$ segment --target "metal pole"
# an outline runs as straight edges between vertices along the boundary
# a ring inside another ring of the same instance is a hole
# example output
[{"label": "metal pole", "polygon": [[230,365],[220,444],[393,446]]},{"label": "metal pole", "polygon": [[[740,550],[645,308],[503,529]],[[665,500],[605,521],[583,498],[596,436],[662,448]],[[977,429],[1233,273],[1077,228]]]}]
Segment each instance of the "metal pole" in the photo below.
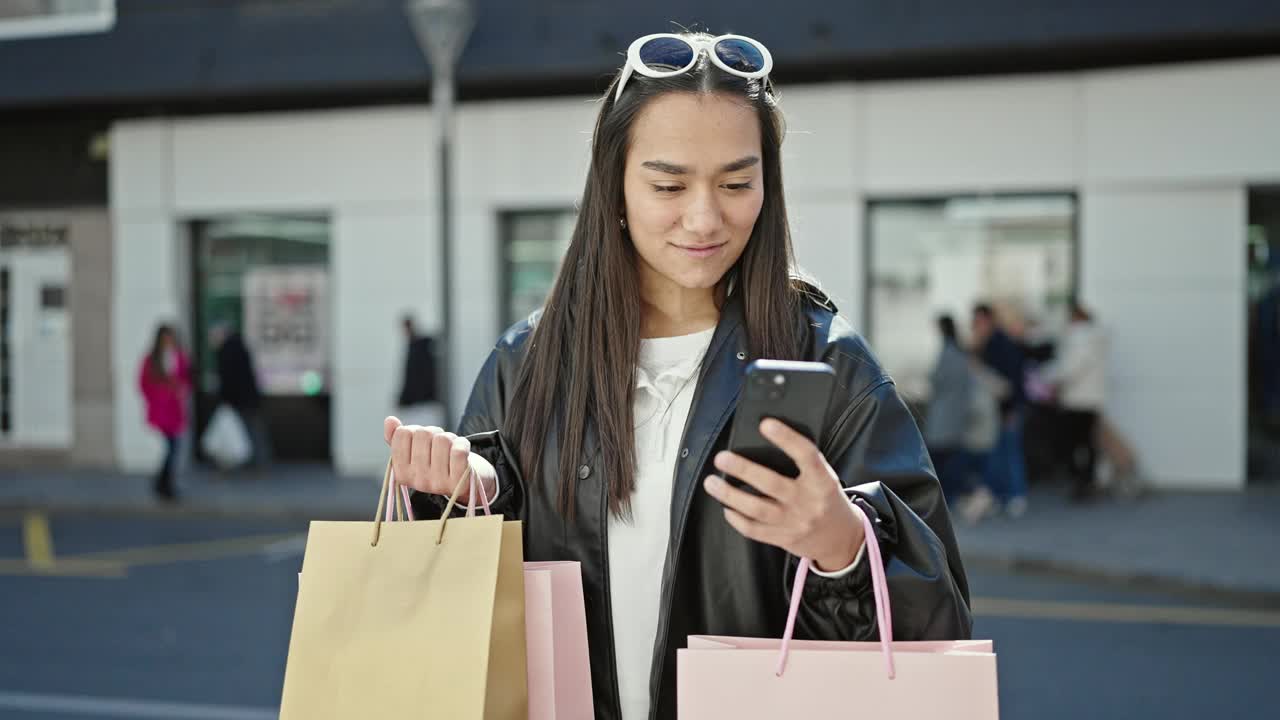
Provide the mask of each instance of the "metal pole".
[{"label": "metal pole", "polygon": [[443,395],[444,420],[447,428],[455,427],[460,419],[453,415],[453,377],[451,373],[453,345],[453,291],[452,194],[451,147],[453,135],[454,75],[452,62],[438,62],[433,65],[432,105],[437,117],[438,161],[439,232],[442,268],[441,276],[442,308],[442,341],[439,353],[440,367],[439,375],[443,380]]},{"label": "metal pole", "polygon": [[455,67],[474,22],[470,0],[407,0],[405,8],[420,48],[427,56],[432,68],[432,102],[438,133],[439,228],[441,272],[440,279],[442,320],[439,358],[439,373],[443,380],[444,391],[442,398],[446,424],[451,427],[459,419],[454,417],[452,395],[454,380],[452,373],[454,345],[453,281],[452,190],[451,156],[453,133],[453,115],[455,99]]}]

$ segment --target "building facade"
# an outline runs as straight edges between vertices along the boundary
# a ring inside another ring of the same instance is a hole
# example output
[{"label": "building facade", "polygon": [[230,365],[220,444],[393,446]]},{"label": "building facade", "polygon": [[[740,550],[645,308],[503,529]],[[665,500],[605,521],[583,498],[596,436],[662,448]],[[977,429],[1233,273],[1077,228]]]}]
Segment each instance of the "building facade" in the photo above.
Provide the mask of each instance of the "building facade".
[{"label": "building facade", "polygon": [[[421,97],[422,60],[403,53],[408,31],[395,3],[372,3],[382,14],[350,15],[394,35],[397,49],[360,61],[344,76],[332,67],[265,70],[286,86],[263,99],[231,62],[212,104],[157,82],[158,106],[143,112],[132,100],[102,109],[109,160],[102,207],[22,209],[0,197],[0,220],[21,238],[66,237],[52,247],[17,241],[0,250],[0,271],[8,268],[11,322],[9,371],[10,425],[3,450],[62,447],[67,462],[149,470],[159,445],[142,423],[135,371],[157,322],[175,321],[195,347],[202,390],[212,389],[204,337],[215,323],[241,325],[259,356],[285,457],[331,460],[342,473],[374,473],[384,459],[380,422],[393,409],[404,358],[398,319],[410,311],[428,335],[442,327],[440,273],[453,274],[451,374],[442,384],[457,409],[500,330],[538,305],[557,268],[582,187],[601,71],[628,38],[596,36],[601,46],[558,65],[542,45],[523,88],[496,46],[518,26],[504,3],[481,3],[476,35],[464,58],[454,166],[455,263],[440,267],[433,112]],[[1108,415],[1133,443],[1147,477],[1166,488],[1244,488],[1258,431],[1251,401],[1264,368],[1250,367],[1259,324],[1250,309],[1272,289],[1280,259],[1280,199],[1280,81],[1280,54],[1265,54],[1280,17],[1249,16],[1226,2],[1214,20],[1242,30],[1234,45],[1192,41],[1147,16],[1147,40],[1109,38],[1096,16],[1094,36],[1044,37],[1041,55],[1008,47],[1017,29],[1005,15],[948,35],[957,73],[943,68],[903,18],[880,17],[881,27],[902,26],[898,50],[875,51],[857,31],[845,38],[840,10],[813,8],[805,25],[751,32],[775,49],[788,132],[784,147],[785,184],[798,258],[862,330],[908,394],[928,395],[922,379],[933,354],[932,317],[943,310],[964,317],[975,300],[990,300],[1032,337],[1059,331],[1066,301],[1077,294],[1095,311],[1110,333]],[[316,3],[316,15],[286,17],[245,1],[239,20],[317,28],[354,10],[345,3]],[[122,0],[115,28],[99,34],[100,44],[162,20],[132,16]],[[8,100],[17,118],[59,111],[31,91]],[[654,27],[657,18],[588,18],[600,28]],[[332,73],[341,89],[325,94],[306,84],[305,72]],[[804,54],[802,41],[816,32],[837,50]],[[28,386],[53,399],[32,411]],[[788,53],[797,59],[790,83],[783,69]]]}]

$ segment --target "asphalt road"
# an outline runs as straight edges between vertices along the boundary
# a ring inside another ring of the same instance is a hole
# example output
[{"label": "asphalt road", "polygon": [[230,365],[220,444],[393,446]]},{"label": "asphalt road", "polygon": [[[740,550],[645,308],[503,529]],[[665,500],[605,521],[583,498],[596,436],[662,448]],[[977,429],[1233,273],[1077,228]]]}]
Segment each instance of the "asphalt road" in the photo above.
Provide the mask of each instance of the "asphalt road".
[{"label": "asphalt road", "polygon": [[[254,720],[275,717],[281,689],[305,522],[156,515],[122,516],[14,513],[0,516],[0,717],[35,720],[113,718],[178,718],[194,720]],[[978,618],[975,636],[994,639],[998,653],[1002,718],[1133,718],[1276,717],[1277,699],[1274,664],[1280,657],[1280,614],[1210,606],[1192,599],[1070,581],[975,571],[970,573]]]}]

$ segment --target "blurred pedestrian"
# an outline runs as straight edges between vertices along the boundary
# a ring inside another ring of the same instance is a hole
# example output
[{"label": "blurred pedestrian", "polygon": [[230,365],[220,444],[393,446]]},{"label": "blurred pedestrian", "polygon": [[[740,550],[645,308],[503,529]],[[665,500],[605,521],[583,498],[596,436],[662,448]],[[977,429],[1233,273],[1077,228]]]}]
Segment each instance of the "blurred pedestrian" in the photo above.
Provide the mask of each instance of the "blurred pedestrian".
[{"label": "blurred pedestrian", "polygon": [[405,314],[402,319],[402,327],[406,341],[406,354],[403,378],[397,405],[400,417],[407,425],[439,426],[443,420],[438,402],[438,391],[436,353],[434,339],[419,332],[412,314]]},{"label": "blurred pedestrian", "polygon": [[967,470],[970,464],[966,459],[965,436],[971,422],[974,406],[975,380],[967,353],[960,345],[954,319],[949,315],[942,315],[936,320],[942,343],[935,365],[930,376],[931,394],[925,420],[924,437],[949,506],[954,507],[958,499],[968,491]]},{"label": "blurred pedestrian", "polygon": [[1060,409],[1059,419],[1066,462],[1073,481],[1072,498],[1078,500],[1088,500],[1096,494],[1095,472],[1098,456],[1099,417],[1105,403],[1107,339],[1104,330],[1095,323],[1091,314],[1080,303],[1073,302],[1070,311],[1070,321],[1053,361],[1038,371],[1039,378],[1053,387]]},{"label": "blurred pedestrian", "polygon": [[252,450],[249,463],[260,469],[268,465],[271,459],[270,440],[262,408],[262,396],[252,355],[240,332],[228,323],[219,323],[214,326],[212,343],[216,350],[216,362],[219,400],[234,410],[239,417],[251,440]]},{"label": "blurred pedestrian", "polygon": [[1027,484],[1023,437],[1027,400],[1025,391],[1026,359],[1024,349],[998,324],[992,307],[986,304],[977,304],[972,311],[972,328],[975,353],[984,365],[1000,376],[1008,385],[1008,392],[1000,401],[1001,429],[995,446],[989,455],[986,465],[986,481],[1007,514],[1015,518],[1023,515],[1027,509]]},{"label": "blurred pedestrian", "polygon": [[191,388],[189,357],[182,347],[173,326],[161,324],[156,329],[151,347],[142,360],[138,374],[138,385],[146,407],[146,418],[149,425],[162,435],[166,447],[161,466],[153,478],[153,491],[161,501],[173,501],[177,499],[175,478],[181,434],[185,431],[188,420],[188,404]]},{"label": "blurred pedestrian", "polygon": [[[1000,402],[1009,392],[1009,385],[1002,376],[990,369],[974,356],[968,355],[969,365],[974,380],[971,412],[964,439],[964,448],[962,456],[962,468],[971,491],[960,502],[958,508],[960,516],[970,525],[976,524],[989,515],[997,506],[997,499],[989,484],[990,478],[987,471],[992,453],[1000,436],[1001,426]],[[970,480],[975,477],[979,480],[976,484]]]}]

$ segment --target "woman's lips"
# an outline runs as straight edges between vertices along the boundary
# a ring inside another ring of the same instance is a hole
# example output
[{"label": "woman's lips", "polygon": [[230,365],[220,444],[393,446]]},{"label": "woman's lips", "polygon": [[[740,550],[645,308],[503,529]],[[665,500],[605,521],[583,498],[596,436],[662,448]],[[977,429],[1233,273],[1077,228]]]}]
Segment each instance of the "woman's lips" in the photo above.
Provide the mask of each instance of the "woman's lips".
[{"label": "woman's lips", "polygon": [[688,246],[672,245],[675,247],[690,256],[696,258],[706,258],[711,256],[723,247],[726,243],[718,243],[720,244],[697,246]]}]

